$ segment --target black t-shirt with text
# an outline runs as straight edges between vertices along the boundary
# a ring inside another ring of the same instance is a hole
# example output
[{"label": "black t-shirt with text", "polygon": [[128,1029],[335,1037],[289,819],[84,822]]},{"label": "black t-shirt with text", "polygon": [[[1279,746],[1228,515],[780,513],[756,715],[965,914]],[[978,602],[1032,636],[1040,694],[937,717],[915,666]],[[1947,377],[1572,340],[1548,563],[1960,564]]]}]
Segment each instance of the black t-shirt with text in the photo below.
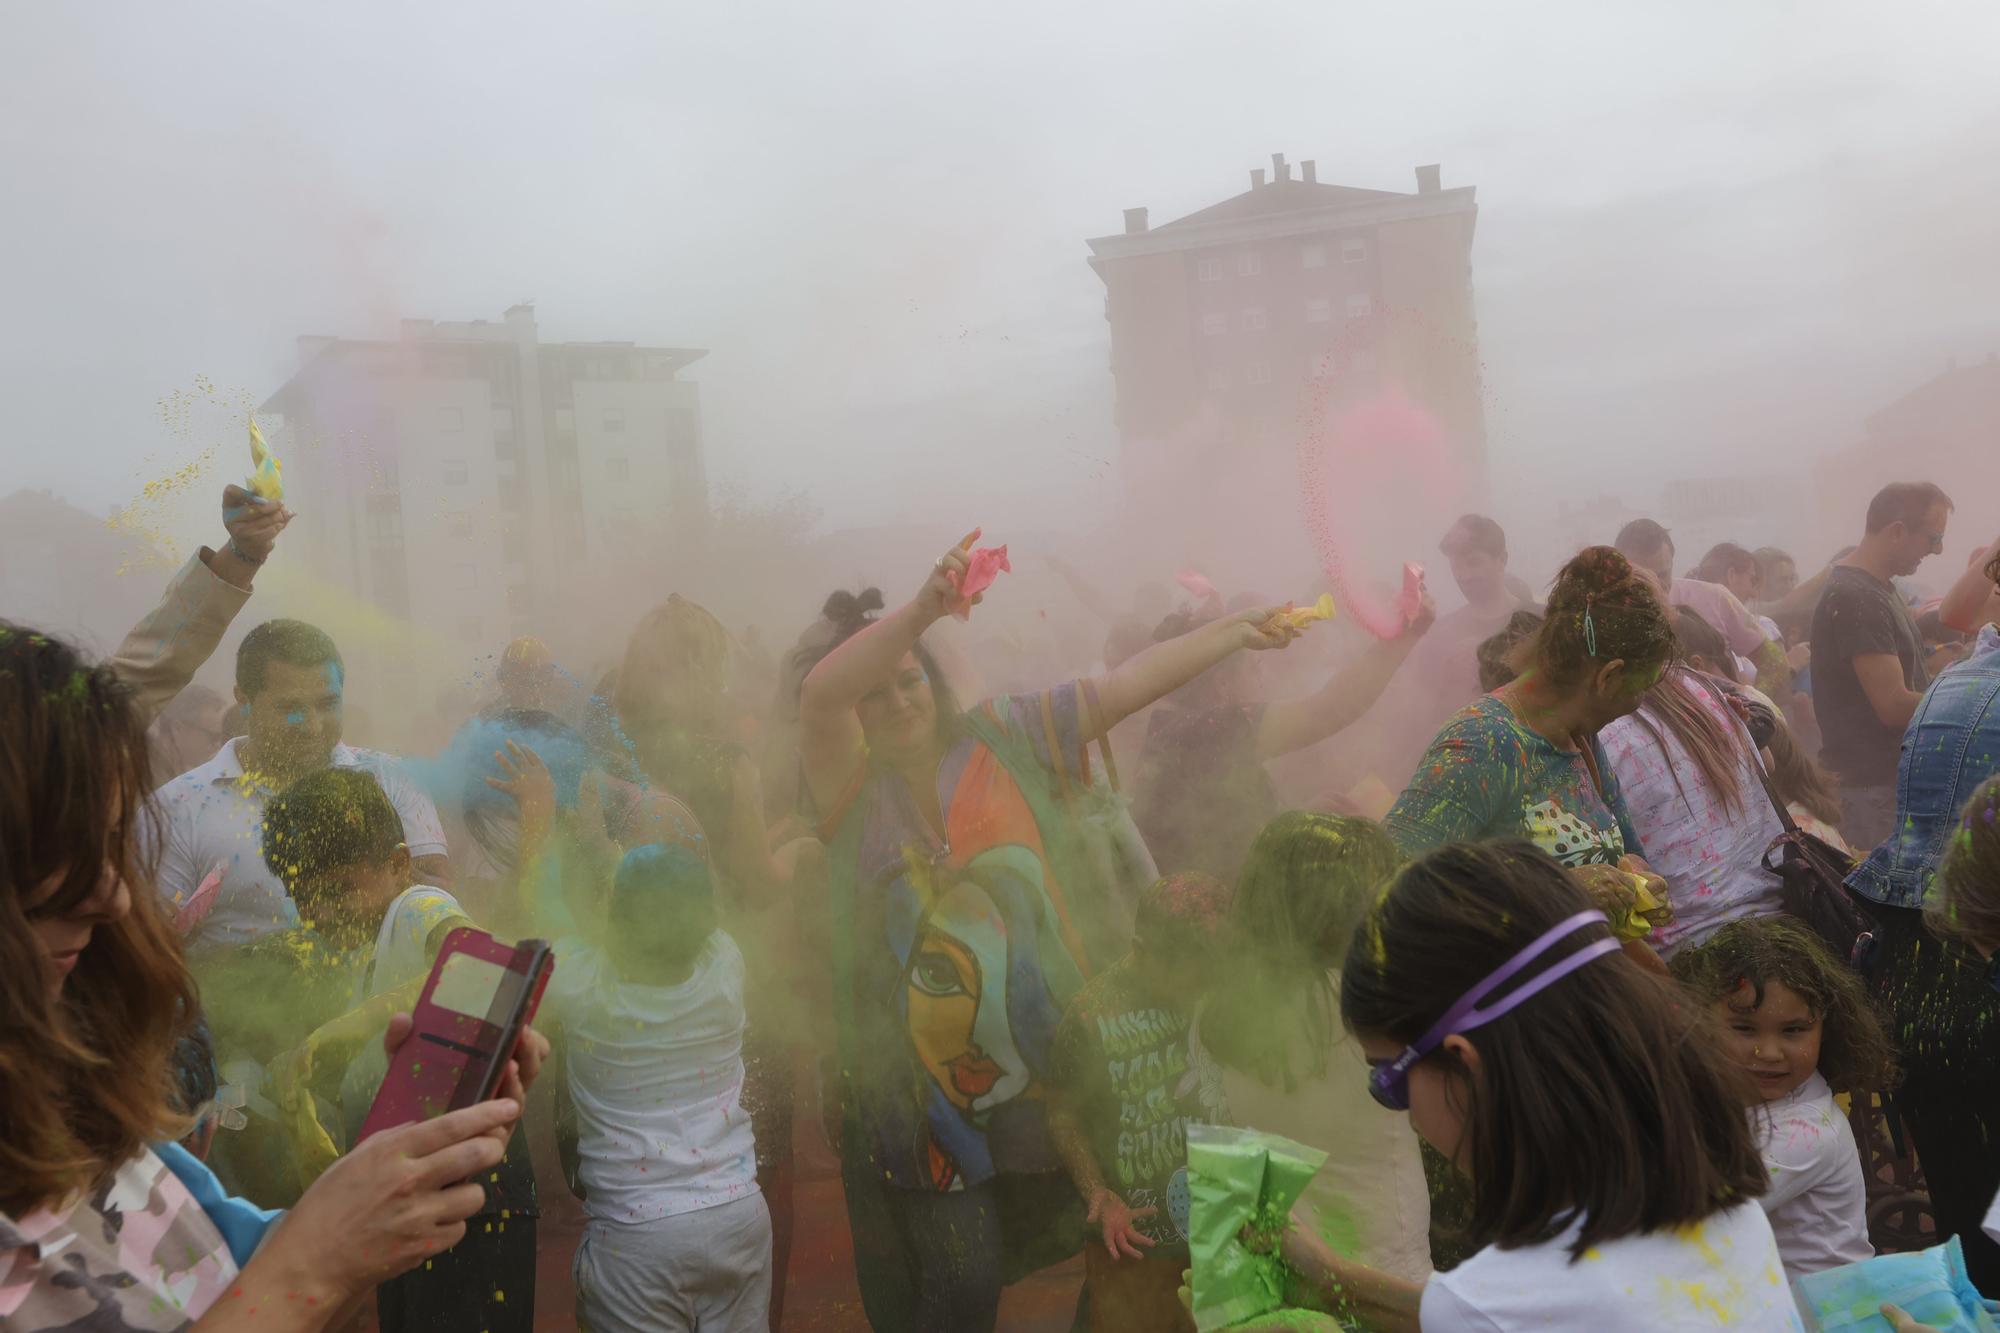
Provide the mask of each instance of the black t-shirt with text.
[{"label": "black t-shirt with text", "polygon": [[1135,1209],[1158,1209],[1135,1225],[1158,1245],[1148,1257],[1186,1255],[1188,1207],[1185,1126],[1199,1118],[1198,1097],[1188,1058],[1189,1017],[1178,1008],[1161,1007],[1144,994],[1133,958],[1128,957],[1091,980],[1075,995],[1056,1033],[1051,1064],[1051,1081],[1076,1112],[1106,1184]]},{"label": "black t-shirt with text", "polygon": [[1907,688],[1920,692],[1930,684],[1920,638],[1909,611],[1893,587],[1858,567],[1835,566],[1815,611],[1811,629],[1813,701],[1823,738],[1821,761],[1845,787],[1880,787],[1894,784],[1904,728],[1880,722],[1852,666],[1857,655],[1888,654],[1899,658]]}]

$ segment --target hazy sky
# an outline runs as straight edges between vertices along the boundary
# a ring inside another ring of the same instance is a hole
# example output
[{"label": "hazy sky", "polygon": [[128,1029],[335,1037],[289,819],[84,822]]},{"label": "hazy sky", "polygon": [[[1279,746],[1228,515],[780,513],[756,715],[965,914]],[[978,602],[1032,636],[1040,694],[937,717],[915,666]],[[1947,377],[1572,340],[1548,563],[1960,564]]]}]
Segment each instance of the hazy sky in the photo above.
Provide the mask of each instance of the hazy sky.
[{"label": "hazy sky", "polygon": [[[201,376],[263,396],[293,369],[295,334],[385,335],[397,317],[486,318],[533,297],[545,336],[710,347],[702,379],[716,476],[810,489],[837,522],[907,515],[906,496],[993,483],[1011,492],[1084,480],[1111,448],[1106,324],[1083,238],[1119,230],[1122,207],[1147,204],[1156,224],[1237,192],[1272,151],[1318,160],[1320,180],[1409,191],[1415,163],[1442,162],[1446,184],[1479,187],[1474,271],[1497,466],[1581,492],[1742,465],[1747,444],[1795,454],[1854,438],[1860,416],[1959,358],[1999,349],[2000,6],[1977,3],[1336,3],[722,3],[138,4],[10,4],[0,19],[0,183],[9,276],[0,369],[9,428],[0,488],[48,486],[100,512],[187,446],[161,429],[155,401]],[[1032,467],[1005,467],[963,441],[1015,440]]]}]

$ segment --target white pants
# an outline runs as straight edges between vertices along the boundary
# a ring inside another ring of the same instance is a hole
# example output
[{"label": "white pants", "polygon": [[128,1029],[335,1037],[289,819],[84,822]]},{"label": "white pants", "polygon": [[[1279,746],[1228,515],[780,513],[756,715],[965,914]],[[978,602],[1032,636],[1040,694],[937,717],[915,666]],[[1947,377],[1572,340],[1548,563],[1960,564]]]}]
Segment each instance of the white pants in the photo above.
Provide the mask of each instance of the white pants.
[{"label": "white pants", "polygon": [[587,1333],[767,1333],[771,1281],[771,1225],[765,1199],[758,1193],[722,1205],[635,1224],[589,1219],[573,1264],[578,1324]]}]

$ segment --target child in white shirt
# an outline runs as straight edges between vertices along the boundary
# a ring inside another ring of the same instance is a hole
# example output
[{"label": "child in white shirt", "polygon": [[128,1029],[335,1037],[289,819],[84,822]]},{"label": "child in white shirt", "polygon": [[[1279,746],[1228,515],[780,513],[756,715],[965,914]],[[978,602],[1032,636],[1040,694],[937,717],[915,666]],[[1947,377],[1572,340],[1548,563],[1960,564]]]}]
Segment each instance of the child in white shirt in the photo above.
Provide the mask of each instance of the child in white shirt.
[{"label": "child in white shirt", "polygon": [[1874,1257],[1867,1229],[1865,1175],[1849,1120],[1834,1101],[1834,1087],[1863,1096],[1889,1087],[1894,1075],[1891,1049],[1861,978],[1840,963],[1807,927],[1785,916],[1733,921],[1700,947],[1674,960],[1675,973],[1709,1006],[1724,1031],[1725,1047],[1748,1078],[1747,1098],[1771,1185],[1761,1200],[1777,1236],[1788,1277],[1798,1277]]},{"label": "child in white shirt", "polygon": [[724,1333],[764,1333],[771,1285],[771,1224],[757,1181],[753,1132],[743,1104],[744,967],[735,942],[717,927],[711,871],[697,852],[653,843],[627,852],[618,867],[599,941],[575,936],[556,941],[556,966],[538,1021],[563,1050],[579,1127],[580,1175],[588,1221],[574,1264],[578,1323],[596,1333],[691,1329]]}]

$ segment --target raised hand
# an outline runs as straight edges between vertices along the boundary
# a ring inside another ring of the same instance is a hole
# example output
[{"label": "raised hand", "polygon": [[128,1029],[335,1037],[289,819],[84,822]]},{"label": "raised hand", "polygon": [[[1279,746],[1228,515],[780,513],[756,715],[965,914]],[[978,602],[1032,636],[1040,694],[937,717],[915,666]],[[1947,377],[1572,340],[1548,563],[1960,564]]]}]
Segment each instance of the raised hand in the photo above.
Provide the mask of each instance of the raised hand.
[{"label": "raised hand", "polygon": [[229,540],[227,546],[230,552],[246,564],[256,566],[264,564],[274,548],[277,537],[292,519],[293,513],[280,502],[259,499],[240,487],[232,484],[225,487],[222,500],[222,513]]},{"label": "raised hand", "polygon": [[[969,568],[969,556],[972,546],[981,537],[982,529],[975,529],[950,551],[938,559],[913,602],[925,624],[929,624],[948,615],[959,600],[958,582],[963,579]],[[977,606],[984,596],[976,594],[970,601]]]},{"label": "raised hand", "polygon": [[486,785],[514,798],[519,808],[523,841],[537,840],[548,831],[558,805],[553,779],[545,763],[535,750],[508,739],[503,750],[494,751],[493,758],[502,776],[485,778]]}]

